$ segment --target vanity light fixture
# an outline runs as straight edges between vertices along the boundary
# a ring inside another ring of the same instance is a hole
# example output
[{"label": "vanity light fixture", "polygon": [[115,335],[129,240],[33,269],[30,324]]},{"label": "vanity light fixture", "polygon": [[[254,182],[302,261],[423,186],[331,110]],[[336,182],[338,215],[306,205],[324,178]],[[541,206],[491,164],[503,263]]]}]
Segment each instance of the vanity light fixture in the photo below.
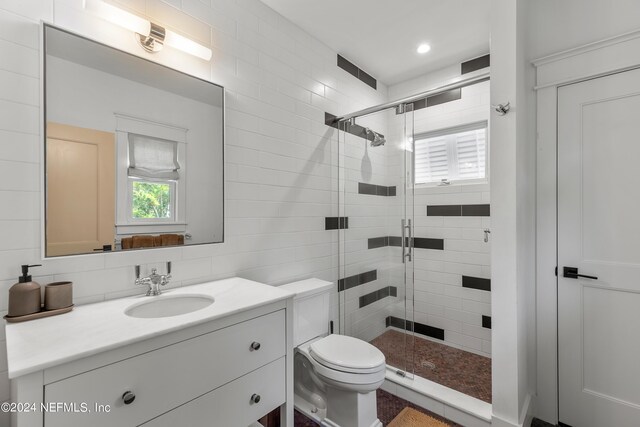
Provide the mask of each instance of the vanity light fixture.
[{"label": "vanity light fixture", "polygon": [[135,33],[140,45],[148,52],[152,53],[160,51],[164,45],[178,49],[207,61],[211,59],[212,55],[212,51],[204,46],[159,25],[100,0],[83,0],[84,9],[89,11],[112,23],[122,27]]}]

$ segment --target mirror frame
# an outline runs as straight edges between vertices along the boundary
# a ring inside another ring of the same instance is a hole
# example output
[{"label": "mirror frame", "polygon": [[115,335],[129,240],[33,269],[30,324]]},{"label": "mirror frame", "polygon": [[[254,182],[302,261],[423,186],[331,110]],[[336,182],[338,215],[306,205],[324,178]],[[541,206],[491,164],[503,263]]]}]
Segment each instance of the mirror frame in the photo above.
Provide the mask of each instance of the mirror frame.
[{"label": "mirror frame", "polygon": [[[211,245],[225,243],[226,211],[226,162],[225,158],[226,144],[226,90],[223,85],[202,78],[135,54],[122,50],[115,46],[104,43],[82,34],[45,21],[41,21],[40,30],[40,112],[39,116],[40,122],[40,169],[41,175],[40,182],[41,186],[40,197],[40,231],[41,259],[47,260],[98,255],[121,254],[162,249],[175,249],[196,246]],[[222,92],[222,179],[222,234],[221,240],[217,242],[197,243],[190,245],[155,247],[157,248],[137,248],[115,251],[97,251],[93,253],[86,253],[52,256],[47,256],[47,166],[46,161],[47,121],[47,105],[46,101],[47,85],[46,62],[47,64],[46,33],[47,28],[57,30],[90,42],[98,44],[152,64],[220,88]]]}]

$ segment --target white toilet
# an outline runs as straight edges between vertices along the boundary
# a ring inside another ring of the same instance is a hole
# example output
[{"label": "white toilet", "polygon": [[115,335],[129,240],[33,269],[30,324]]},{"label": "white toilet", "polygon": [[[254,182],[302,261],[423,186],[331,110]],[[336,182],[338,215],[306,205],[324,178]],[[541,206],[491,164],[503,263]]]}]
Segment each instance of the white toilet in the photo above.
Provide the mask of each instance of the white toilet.
[{"label": "white toilet", "polygon": [[333,283],[317,279],[309,279],[281,286],[294,294],[294,344],[295,348],[294,368],[295,408],[323,426],[340,427],[377,427],[382,425],[377,416],[376,399],[376,391],[383,383],[385,376],[385,358],[381,351],[369,343],[356,338],[329,333],[330,293]]}]

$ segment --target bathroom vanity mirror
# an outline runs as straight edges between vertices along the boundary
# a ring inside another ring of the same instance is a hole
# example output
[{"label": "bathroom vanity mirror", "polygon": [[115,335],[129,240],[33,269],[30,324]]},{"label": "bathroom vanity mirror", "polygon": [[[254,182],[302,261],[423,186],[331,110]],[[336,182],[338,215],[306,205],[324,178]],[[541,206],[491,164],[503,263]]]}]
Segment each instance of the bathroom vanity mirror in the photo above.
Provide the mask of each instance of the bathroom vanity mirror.
[{"label": "bathroom vanity mirror", "polygon": [[45,257],[223,242],[223,210],[224,89],[220,86],[45,24],[44,28],[45,56],[45,109],[44,113],[45,177]]}]

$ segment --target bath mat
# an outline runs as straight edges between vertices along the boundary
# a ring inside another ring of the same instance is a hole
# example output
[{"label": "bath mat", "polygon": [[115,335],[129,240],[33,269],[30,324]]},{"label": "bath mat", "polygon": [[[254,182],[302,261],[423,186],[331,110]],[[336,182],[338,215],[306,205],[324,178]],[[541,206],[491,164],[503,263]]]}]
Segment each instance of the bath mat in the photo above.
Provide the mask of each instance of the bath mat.
[{"label": "bath mat", "polygon": [[405,407],[386,427],[448,427],[448,424],[445,423],[409,407]]}]

